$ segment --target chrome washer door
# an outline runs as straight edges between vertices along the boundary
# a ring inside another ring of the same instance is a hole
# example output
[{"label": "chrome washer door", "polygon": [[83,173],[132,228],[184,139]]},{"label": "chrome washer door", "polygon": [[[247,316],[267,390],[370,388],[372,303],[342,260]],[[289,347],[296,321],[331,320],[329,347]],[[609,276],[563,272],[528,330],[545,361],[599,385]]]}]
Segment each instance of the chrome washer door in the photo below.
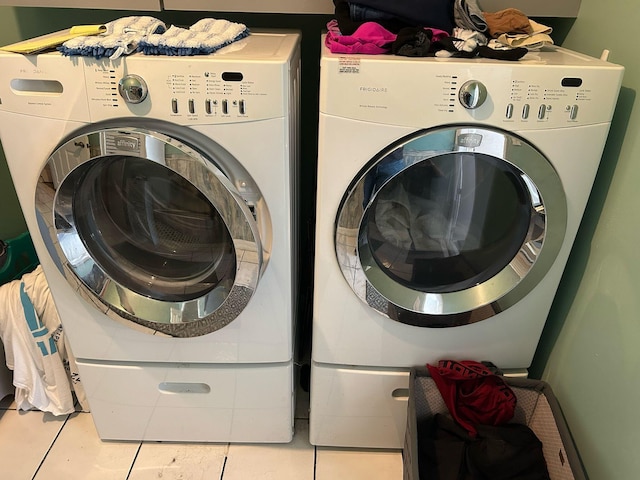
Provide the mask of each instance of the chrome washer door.
[{"label": "chrome washer door", "polygon": [[565,194],[560,179],[553,167],[541,152],[521,138],[496,129],[461,126],[452,126],[416,132],[381,152],[357,175],[344,197],[337,215],[335,237],[337,258],[345,278],[361,300],[387,317],[400,322],[423,327],[448,327],[468,324],[489,318],[516,303],[535,287],[552,265],[562,245],[566,229],[567,210]]},{"label": "chrome washer door", "polygon": [[[50,218],[53,210],[53,228],[49,229],[67,280],[88,300],[97,305],[106,305],[109,316],[130,326],[142,326],[171,336],[188,337],[203,335],[220,329],[235,319],[246,306],[254,292],[266,261],[258,222],[269,222],[267,210],[257,187],[245,173],[241,179],[228,178],[221,166],[233,162],[238,170],[238,162],[219,146],[206,153],[208,139],[203,138],[198,149],[172,136],[138,127],[95,128],[91,131],[77,135],[60,145],[49,158],[48,165],[61,180],[55,191],[52,205],[42,204],[52,184],[39,183],[36,203],[43,217]],[[76,165],[69,161],[69,152],[85,150]],[[242,184],[242,195],[235,183]]]}]

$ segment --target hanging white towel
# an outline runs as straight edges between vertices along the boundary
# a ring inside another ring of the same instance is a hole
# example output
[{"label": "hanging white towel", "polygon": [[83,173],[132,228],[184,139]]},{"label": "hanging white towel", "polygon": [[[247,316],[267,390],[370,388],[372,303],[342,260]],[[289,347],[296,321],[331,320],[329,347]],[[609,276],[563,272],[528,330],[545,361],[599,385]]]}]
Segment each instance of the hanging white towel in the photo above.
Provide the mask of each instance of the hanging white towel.
[{"label": "hanging white towel", "polygon": [[24,275],[22,279],[13,281],[0,287],[0,303],[3,307],[0,311],[0,336],[4,345],[7,366],[13,371],[13,381],[15,388],[15,399],[18,409],[27,410],[34,408],[60,415],[71,413],[75,410],[72,392],[72,384],[83,410],[88,410],[86,399],[77,371],[77,367],[69,349],[42,270],[39,265],[33,272]]}]

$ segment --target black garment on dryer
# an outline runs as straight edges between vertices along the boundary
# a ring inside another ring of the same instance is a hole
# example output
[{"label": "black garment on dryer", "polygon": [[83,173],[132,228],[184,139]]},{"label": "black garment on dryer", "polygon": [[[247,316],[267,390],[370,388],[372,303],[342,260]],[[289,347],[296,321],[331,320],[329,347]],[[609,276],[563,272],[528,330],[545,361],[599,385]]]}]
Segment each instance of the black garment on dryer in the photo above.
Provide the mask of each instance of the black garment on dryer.
[{"label": "black garment on dryer", "polygon": [[459,58],[467,58],[482,57],[497,60],[514,61],[518,60],[528,53],[528,49],[523,47],[519,47],[502,50],[494,49],[488,46],[484,45],[479,46],[470,52],[458,50],[454,43],[460,40],[453,37],[446,37],[432,43],[431,47],[431,51],[436,52],[440,50],[445,50],[451,53],[450,57]]},{"label": "black garment on dryer", "polygon": [[458,50],[454,43],[455,42],[460,41],[460,39],[453,37],[445,37],[440,39],[436,42],[433,42],[431,47],[432,51],[436,52],[442,50],[444,50],[451,53],[450,57],[461,58],[473,58],[478,55],[477,48],[470,52]]},{"label": "black garment on dryer", "polygon": [[422,26],[440,29],[451,33],[455,25],[454,16],[454,0],[357,0],[355,3],[378,10],[394,14],[399,18],[415,26]]},{"label": "black garment on dryer", "polygon": [[472,438],[466,430],[446,415],[438,414],[418,422],[418,459],[420,480],[550,480],[542,448],[542,443],[526,425],[512,423],[499,426],[478,426],[478,437]]},{"label": "black garment on dryer", "polygon": [[391,45],[391,52],[396,55],[412,57],[423,57],[429,55],[431,51],[431,40],[433,35],[432,31],[419,27],[405,27],[398,32],[396,40]]},{"label": "black garment on dryer", "polygon": [[522,47],[518,47],[509,49],[501,50],[494,49],[488,46],[484,45],[485,46],[479,46],[477,50],[480,57],[502,60],[512,61],[516,61],[518,60],[528,53],[528,49]]},{"label": "black garment on dryer", "polygon": [[[351,35],[363,24],[368,22],[360,21],[355,21],[351,18],[349,4],[346,0],[333,0],[335,7],[335,18],[342,35]],[[387,30],[395,34],[397,34],[402,28],[416,25],[395,17],[388,19],[381,19],[374,21]]]}]

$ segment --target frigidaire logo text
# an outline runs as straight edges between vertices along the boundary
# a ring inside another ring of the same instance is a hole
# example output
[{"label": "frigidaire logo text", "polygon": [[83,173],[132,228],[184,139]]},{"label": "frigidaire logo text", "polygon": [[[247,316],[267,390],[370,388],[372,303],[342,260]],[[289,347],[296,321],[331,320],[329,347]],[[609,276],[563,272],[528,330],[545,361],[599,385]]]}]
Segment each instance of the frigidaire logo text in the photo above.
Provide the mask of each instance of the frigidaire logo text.
[{"label": "frigidaire logo text", "polygon": [[457,145],[464,147],[471,148],[475,148],[479,147],[482,143],[483,138],[482,135],[473,133],[465,133],[467,134],[462,134],[458,136],[457,141]]},{"label": "frigidaire logo text", "polygon": [[387,87],[376,87],[366,86],[362,86],[358,89],[362,92],[373,93],[387,93],[388,90]]},{"label": "frigidaire logo text", "polygon": [[115,137],[114,139],[116,148],[121,150],[136,151],[139,143],[137,138],[127,137]]}]

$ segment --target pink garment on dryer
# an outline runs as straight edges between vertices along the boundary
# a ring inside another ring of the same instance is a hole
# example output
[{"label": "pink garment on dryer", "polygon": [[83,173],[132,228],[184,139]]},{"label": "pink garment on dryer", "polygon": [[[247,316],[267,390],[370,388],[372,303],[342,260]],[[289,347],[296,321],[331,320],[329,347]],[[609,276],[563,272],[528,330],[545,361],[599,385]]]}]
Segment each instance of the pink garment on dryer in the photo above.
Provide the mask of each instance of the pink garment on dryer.
[{"label": "pink garment on dryer", "polygon": [[359,27],[352,35],[338,35],[331,31],[326,35],[325,43],[332,53],[359,54],[382,54],[390,52],[390,44],[398,37],[375,22],[366,22]]}]

